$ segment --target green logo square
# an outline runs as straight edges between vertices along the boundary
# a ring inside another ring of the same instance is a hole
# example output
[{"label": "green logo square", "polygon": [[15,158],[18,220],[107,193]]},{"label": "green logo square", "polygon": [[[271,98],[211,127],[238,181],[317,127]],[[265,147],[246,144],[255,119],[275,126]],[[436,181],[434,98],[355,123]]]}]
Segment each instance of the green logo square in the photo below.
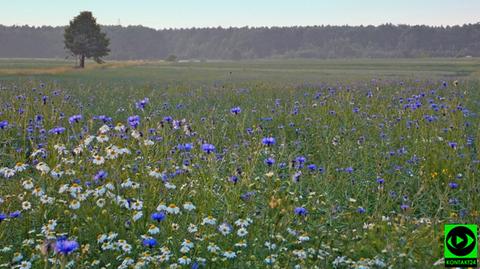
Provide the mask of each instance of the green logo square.
[{"label": "green logo square", "polygon": [[477,267],[478,249],[478,244],[477,225],[473,224],[445,224],[444,250],[445,266],[448,267]]}]

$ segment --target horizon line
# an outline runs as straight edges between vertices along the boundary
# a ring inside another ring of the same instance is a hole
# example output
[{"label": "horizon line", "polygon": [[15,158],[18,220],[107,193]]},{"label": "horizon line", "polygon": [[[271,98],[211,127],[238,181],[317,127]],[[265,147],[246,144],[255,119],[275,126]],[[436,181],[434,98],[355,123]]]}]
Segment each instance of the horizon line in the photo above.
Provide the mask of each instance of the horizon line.
[{"label": "horizon line", "polygon": [[[266,28],[284,28],[307,27],[376,27],[389,25],[390,26],[408,26],[412,27],[419,26],[425,26],[435,28],[458,27],[480,24],[480,20],[476,22],[472,22],[460,24],[417,24],[399,23],[395,23],[387,22],[379,24],[326,24],[304,25],[288,25],[252,26],[248,25],[240,26],[226,26],[222,25],[214,26],[199,26],[179,27],[157,28],[141,24],[131,24],[127,25],[117,24],[100,24],[100,26],[117,27],[127,28],[130,27],[142,27],[159,31],[164,30],[178,30],[201,29],[236,29],[249,28],[253,29]],[[42,25],[20,24],[13,24],[9,25],[0,23],[0,26],[7,27],[19,27],[42,28],[46,27],[55,28],[59,28],[68,26],[68,24],[62,25]]]}]

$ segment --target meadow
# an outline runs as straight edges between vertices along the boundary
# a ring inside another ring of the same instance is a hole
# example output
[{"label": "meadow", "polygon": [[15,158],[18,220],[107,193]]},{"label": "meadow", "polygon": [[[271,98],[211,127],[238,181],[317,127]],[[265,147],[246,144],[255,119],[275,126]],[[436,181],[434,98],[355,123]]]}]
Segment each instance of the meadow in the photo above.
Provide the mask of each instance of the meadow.
[{"label": "meadow", "polygon": [[72,69],[73,62],[62,60],[0,59],[0,268],[443,268],[444,223],[480,223],[479,166],[480,59],[455,59],[266,60],[231,62],[111,62],[101,66],[87,63],[87,70]]}]

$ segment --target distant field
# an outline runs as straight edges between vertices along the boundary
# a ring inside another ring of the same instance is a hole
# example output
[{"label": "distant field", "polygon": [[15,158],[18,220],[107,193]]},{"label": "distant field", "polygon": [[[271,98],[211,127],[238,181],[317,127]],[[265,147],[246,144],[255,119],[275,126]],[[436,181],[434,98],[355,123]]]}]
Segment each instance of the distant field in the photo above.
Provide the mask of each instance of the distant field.
[{"label": "distant field", "polygon": [[108,62],[102,65],[89,62],[85,71],[73,68],[75,62],[71,60],[47,59],[0,59],[0,79],[23,79],[33,76],[40,79],[54,76],[58,79],[90,81],[97,81],[114,80],[118,82],[134,82],[142,84],[172,84],[193,85],[209,83],[242,85],[252,82],[267,82],[286,84],[317,83],[340,80],[345,81],[355,81],[369,79],[399,79],[452,78],[475,78],[480,76],[480,59],[474,58],[455,59],[444,58],[440,59],[382,59],[316,60],[264,60],[229,62],[230,61],[169,63],[158,61]]}]

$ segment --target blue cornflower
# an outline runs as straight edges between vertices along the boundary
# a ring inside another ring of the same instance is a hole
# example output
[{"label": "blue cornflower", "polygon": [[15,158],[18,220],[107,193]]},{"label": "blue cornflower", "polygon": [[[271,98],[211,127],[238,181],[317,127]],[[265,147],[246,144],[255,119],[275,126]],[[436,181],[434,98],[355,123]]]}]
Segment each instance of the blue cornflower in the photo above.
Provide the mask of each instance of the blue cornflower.
[{"label": "blue cornflower", "polygon": [[351,167],[348,167],[343,170],[348,173],[351,173],[355,170]]},{"label": "blue cornflower", "polygon": [[21,212],[17,210],[17,211],[12,212],[9,214],[9,218],[17,218],[21,216]]},{"label": "blue cornflower", "polygon": [[78,123],[83,118],[81,114],[77,114],[79,115],[74,115],[70,117],[69,116],[69,120],[70,124]]},{"label": "blue cornflower", "polygon": [[276,144],[276,142],[275,138],[271,137],[266,137],[262,139],[262,143],[265,145],[270,146]]},{"label": "blue cornflower", "polygon": [[8,217],[4,214],[4,213],[0,213],[0,223]]},{"label": "blue cornflower", "polygon": [[317,168],[318,167],[314,164],[310,164],[306,167],[311,171],[315,171]]},{"label": "blue cornflower", "polygon": [[237,114],[241,113],[241,108],[237,106],[238,107],[235,107],[231,108],[230,112],[233,114],[237,115]]},{"label": "blue cornflower", "polygon": [[308,213],[307,209],[306,209],[303,207],[297,207],[294,209],[294,213],[299,216],[306,216]]},{"label": "blue cornflower", "polygon": [[255,191],[251,191],[249,192],[248,192],[241,194],[240,198],[244,201],[246,202],[247,201],[253,196],[257,193]]},{"label": "blue cornflower", "polygon": [[451,182],[448,184],[451,189],[455,189],[458,188],[459,184],[458,186],[458,183],[454,182]]},{"label": "blue cornflower", "polygon": [[66,255],[78,249],[79,247],[79,243],[73,240],[67,240],[63,238],[60,238],[59,240],[58,238],[55,244],[55,251],[58,253]]},{"label": "blue cornflower", "polygon": [[269,157],[270,158],[265,159],[265,161],[264,161],[266,165],[271,166],[275,163],[275,160],[274,159]]},{"label": "blue cornflower", "polygon": [[457,143],[455,142],[448,142],[449,146],[453,149],[456,149],[457,147]]},{"label": "blue cornflower", "polygon": [[187,152],[192,150],[193,146],[194,145],[190,143],[186,143],[185,145],[184,143],[184,150],[187,151]]},{"label": "blue cornflower", "polygon": [[202,150],[208,154],[213,153],[211,152],[215,152],[215,146],[211,145],[213,144],[208,144],[206,143],[202,145]]},{"label": "blue cornflower", "polygon": [[132,116],[128,117],[128,124],[133,128],[137,128],[140,123],[140,117],[137,115]]},{"label": "blue cornflower", "polygon": [[177,145],[177,149],[179,150],[188,151],[186,152],[192,151],[190,150],[194,147],[193,146],[191,143],[187,143],[185,144],[181,144]]},{"label": "blue cornflower", "polygon": [[155,212],[151,214],[151,219],[159,222],[164,220],[166,217],[165,213],[161,212]]},{"label": "blue cornflower", "polygon": [[103,170],[101,170],[97,172],[94,177],[94,180],[97,181],[105,179],[107,177],[108,173]]},{"label": "blue cornflower", "polygon": [[4,121],[0,121],[0,129],[4,129],[4,128],[8,127],[9,123],[7,120],[2,120]]},{"label": "blue cornflower", "polygon": [[238,177],[234,175],[235,176],[231,176],[229,179],[229,181],[233,182],[235,184],[238,182],[239,178]]},{"label": "blue cornflower", "polygon": [[95,120],[99,120],[105,122],[103,123],[111,122],[112,120],[112,118],[105,115],[97,115],[99,116],[94,116],[93,119]]},{"label": "blue cornflower", "polygon": [[156,244],[157,246],[157,242],[156,239],[152,238],[147,238],[143,239],[143,245],[151,248],[155,246]]},{"label": "blue cornflower", "polygon": [[149,98],[144,98],[144,99],[137,102],[136,103],[136,108],[143,110],[145,107],[149,102]]},{"label": "blue cornflower", "polygon": [[60,134],[64,132],[65,132],[66,129],[63,127],[55,127],[51,129],[48,132],[48,133],[53,134]]},{"label": "blue cornflower", "polygon": [[376,180],[378,184],[383,184],[384,183],[384,179],[382,178],[377,178],[377,180]]},{"label": "blue cornflower", "polygon": [[402,210],[407,210],[409,207],[409,205],[405,204],[403,204],[400,206]]},{"label": "blue cornflower", "polygon": [[164,121],[169,122],[173,121],[173,118],[171,116],[167,116],[163,118]]},{"label": "blue cornflower", "polygon": [[296,156],[295,162],[300,163],[298,164],[302,164],[306,162],[306,158],[303,156],[298,156],[297,158]]},{"label": "blue cornflower", "polygon": [[366,212],[365,208],[361,207],[358,207],[357,212],[361,214],[365,213]]}]

